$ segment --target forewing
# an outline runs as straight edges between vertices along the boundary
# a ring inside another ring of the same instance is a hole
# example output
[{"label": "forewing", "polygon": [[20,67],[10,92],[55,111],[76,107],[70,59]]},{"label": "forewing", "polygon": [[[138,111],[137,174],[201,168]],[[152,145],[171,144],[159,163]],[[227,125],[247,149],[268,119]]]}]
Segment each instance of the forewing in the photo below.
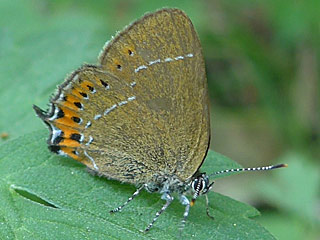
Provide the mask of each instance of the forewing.
[{"label": "forewing", "polygon": [[200,166],[205,156],[209,140],[209,117],[207,85],[203,57],[200,43],[191,21],[182,11],[175,9],[164,9],[146,16],[132,24],[114,38],[104,49],[100,55],[101,67],[122,79],[129,84],[134,85],[133,89],[137,105],[135,118],[143,122],[143,126],[135,125],[136,119],[129,127],[128,137],[134,141],[139,138],[139,144],[137,148],[133,148],[134,155],[138,155],[137,161],[146,164],[157,174],[161,171],[169,174],[174,172],[183,180],[190,178]]}]

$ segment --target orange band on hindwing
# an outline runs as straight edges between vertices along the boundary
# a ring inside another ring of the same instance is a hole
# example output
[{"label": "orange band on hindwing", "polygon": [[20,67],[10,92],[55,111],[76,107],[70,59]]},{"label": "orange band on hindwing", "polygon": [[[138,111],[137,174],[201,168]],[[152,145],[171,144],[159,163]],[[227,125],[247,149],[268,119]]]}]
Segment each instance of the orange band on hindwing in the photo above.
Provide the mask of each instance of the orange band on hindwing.
[{"label": "orange band on hindwing", "polygon": [[79,128],[79,126],[81,123],[82,122],[80,117],[78,113],[66,107],[59,106],[61,112],[62,111],[63,113],[63,117],[58,118],[52,121],[54,125],[55,124],[59,129],[58,125],[64,125],[65,127],[68,126],[74,128]]}]

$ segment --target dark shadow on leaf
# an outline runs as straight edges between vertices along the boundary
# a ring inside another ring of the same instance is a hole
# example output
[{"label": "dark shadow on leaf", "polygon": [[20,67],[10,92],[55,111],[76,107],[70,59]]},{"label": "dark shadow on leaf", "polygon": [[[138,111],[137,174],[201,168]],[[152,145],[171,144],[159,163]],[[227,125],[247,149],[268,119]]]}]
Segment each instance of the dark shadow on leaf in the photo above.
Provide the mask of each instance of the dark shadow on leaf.
[{"label": "dark shadow on leaf", "polygon": [[32,201],[48,207],[56,208],[60,208],[59,207],[47,201],[39,196],[38,196],[34,193],[31,192],[27,189],[15,186],[16,185],[12,185],[11,188],[12,189],[18,194],[23,197]]}]

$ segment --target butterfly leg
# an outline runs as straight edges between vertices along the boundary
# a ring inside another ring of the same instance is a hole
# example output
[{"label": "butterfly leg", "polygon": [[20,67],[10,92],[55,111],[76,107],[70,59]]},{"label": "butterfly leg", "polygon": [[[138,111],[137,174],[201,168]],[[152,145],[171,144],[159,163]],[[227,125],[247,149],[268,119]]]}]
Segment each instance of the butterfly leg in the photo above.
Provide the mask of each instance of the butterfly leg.
[{"label": "butterfly leg", "polygon": [[185,226],[186,220],[188,216],[190,208],[190,202],[186,196],[181,194],[180,199],[181,204],[185,206],[185,210],[183,215],[183,219],[181,221],[181,225],[179,229],[181,231],[183,230]]},{"label": "butterfly leg", "polygon": [[146,187],[146,185],[143,185],[135,191],[131,197],[129,197],[129,199],[124,203],[120,206],[110,211],[110,213],[114,213],[119,211],[131,201],[139,194],[142,189]]},{"label": "butterfly leg", "polygon": [[156,214],[156,215],[152,221],[145,230],[145,232],[148,232],[151,228],[160,215],[164,212],[169,205],[170,205],[174,198],[169,194],[168,193],[164,193],[161,198],[161,199],[166,200],[166,202],[163,206]]},{"label": "butterfly leg", "polygon": [[214,220],[214,217],[210,214],[209,209],[209,200],[207,194],[205,194],[206,202],[206,210],[207,216]]}]

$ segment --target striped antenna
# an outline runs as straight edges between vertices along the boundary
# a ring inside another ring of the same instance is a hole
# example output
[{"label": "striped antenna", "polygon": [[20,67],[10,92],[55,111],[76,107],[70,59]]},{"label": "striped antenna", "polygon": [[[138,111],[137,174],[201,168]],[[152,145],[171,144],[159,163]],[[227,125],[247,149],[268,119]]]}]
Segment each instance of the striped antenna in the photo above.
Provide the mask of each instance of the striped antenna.
[{"label": "striped antenna", "polygon": [[265,171],[280,168],[284,167],[288,167],[288,165],[286,164],[278,164],[276,165],[266,166],[262,167],[244,168],[239,168],[224,170],[215,172],[215,173],[209,175],[209,177],[226,173],[235,172],[255,171]]}]

